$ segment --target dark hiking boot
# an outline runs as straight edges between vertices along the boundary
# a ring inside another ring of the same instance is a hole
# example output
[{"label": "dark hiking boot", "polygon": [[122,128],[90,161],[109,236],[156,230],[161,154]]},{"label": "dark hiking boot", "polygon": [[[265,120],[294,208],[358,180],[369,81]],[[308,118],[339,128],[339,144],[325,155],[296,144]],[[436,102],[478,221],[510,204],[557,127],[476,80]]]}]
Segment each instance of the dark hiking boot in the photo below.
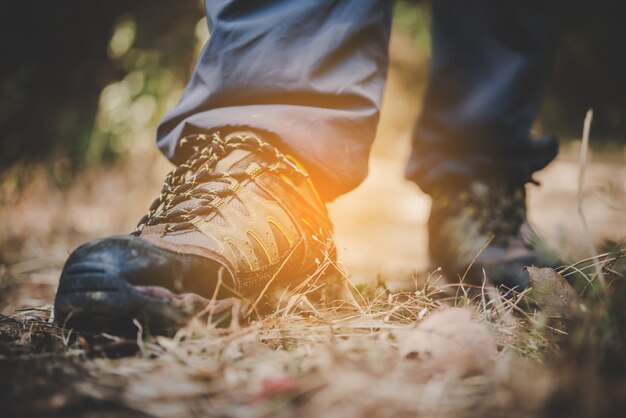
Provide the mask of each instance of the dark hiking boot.
[{"label": "dark hiking boot", "polygon": [[524,186],[507,184],[501,181],[490,182],[475,182],[462,191],[447,191],[434,196],[429,223],[429,249],[432,267],[441,267],[445,276],[450,280],[461,281],[468,284],[481,286],[485,279],[505,292],[509,290],[520,292],[529,286],[528,274],[524,268],[528,266],[558,266],[558,261],[554,255],[549,252],[527,222],[526,211],[526,195]]},{"label": "dark hiking boot", "polygon": [[[253,302],[271,287],[301,284],[316,269],[325,256],[330,256],[332,226],[324,206],[305,171],[295,162],[251,132],[236,132],[222,138],[217,134],[188,136],[181,141],[181,145],[192,147],[194,154],[166,177],[162,192],[131,236],[116,236],[94,241],[81,246],[70,255],[63,269],[55,301],[55,318],[59,324],[80,329],[115,332],[137,331],[132,320],[137,319],[149,332],[158,333],[178,328],[213,301],[234,297]],[[216,310],[227,310],[228,304],[222,303]]]}]

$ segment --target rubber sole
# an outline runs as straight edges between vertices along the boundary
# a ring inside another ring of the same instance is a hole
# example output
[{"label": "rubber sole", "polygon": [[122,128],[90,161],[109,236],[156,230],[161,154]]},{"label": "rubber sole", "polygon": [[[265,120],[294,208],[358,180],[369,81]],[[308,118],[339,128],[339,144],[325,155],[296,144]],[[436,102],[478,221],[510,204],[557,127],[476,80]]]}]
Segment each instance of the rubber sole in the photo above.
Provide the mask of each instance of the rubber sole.
[{"label": "rubber sole", "polygon": [[[56,321],[60,326],[78,329],[82,331],[105,332],[116,334],[136,334],[137,327],[132,320],[139,320],[145,332],[156,334],[169,334],[186,324],[190,318],[205,307],[148,292],[147,287],[162,288],[174,295],[195,294],[207,299],[215,295],[218,273],[222,264],[203,257],[167,250],[138,237],[130,236],[113,236],[84,244],[75,250],[68,258],[61,274],[54,307]],[[233,296],[220,288],[216,298],[221,299]],[[224,277],[227,289],[235,287],[229,277]]]},{"label": "rubber sole", "polygon": [[117,334],[136,334],[138,329],[133,320],[138,320],[145,332],[155,334],[170,334],[185,324],[192,315],[173,305],[168,301],[151,297],[140,292],[104,264],[90,262],[85,262],[66,266],[61,276],[54,307],[56,321],[64,327],[93,332],[105,332]]}]

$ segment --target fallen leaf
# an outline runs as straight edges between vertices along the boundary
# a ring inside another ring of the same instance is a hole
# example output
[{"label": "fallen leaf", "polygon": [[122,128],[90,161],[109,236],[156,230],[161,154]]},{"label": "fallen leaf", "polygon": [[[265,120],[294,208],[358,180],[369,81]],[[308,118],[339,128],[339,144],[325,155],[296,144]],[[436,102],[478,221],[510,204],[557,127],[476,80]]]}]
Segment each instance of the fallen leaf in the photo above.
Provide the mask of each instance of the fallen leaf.
[{"label": "fallen leaf", "polygon": [[399,353],[403,357],[420,363],[420,378],[427,379],[436,374],[447,374],[462,377],[491,373],[497,354],[497,349],[494,337],[491,333],[483,324],[473,321],[469,310],[457,308],[446,308],[433,313],[416,327],[410,330],[398,333],[399,343]]},{"label": "fallen leaf", "polygon": [[533,296],[539,307],[540,312],[547,316],[555,326],[562,330],[566,330],[569,320],[581,317],[584,311],[584,307],[577,293],[562,275],[550,268],[544,268],[528,267],[529,278],[533,291]]}]

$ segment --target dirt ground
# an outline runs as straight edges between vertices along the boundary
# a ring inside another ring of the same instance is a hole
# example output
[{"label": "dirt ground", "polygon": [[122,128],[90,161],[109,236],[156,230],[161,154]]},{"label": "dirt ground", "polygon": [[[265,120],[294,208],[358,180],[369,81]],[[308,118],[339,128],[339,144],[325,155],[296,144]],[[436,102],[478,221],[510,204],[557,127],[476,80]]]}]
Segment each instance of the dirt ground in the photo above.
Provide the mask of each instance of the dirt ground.
[{"label": "dirt ground", "polygon": [[[544,353],[554,352],[548,341],[533,334],[532,320],[511,317],[512,307],[491,305],[470,311],[489,331],[486,344],[493,344],[497,353],[488,373],[446,374],[430,379],[423,363],[413,363],[400,355],[402,335],[443,306],[433,289],[416,287],[413,278],[427,271],[426,231],[430,200],[416,186],[403,180],[411,127],[418,109],[421,86],[405,73],[400,61],[391,68],[379,134],[372,156],[369,177],[359,188],[329,205],[343,268],[352,282],[371,284],[382,279],[391,290],[412,288],[411,294],[389,293],[355,294],[347,309],[309,307],[306,298],[295,299],[269,318],[242,328],[234,325],[228,331],[197,325],[173,337],[122,340],[109,336],[77,337],[50,324],[49,312],[60,270],[69,252],[82,242],[101,236],[128,233],[160,189],[160,182],[171,166],[154,151],[141,147],[114,165],[91,167],[65,187],[55,187],[44,167],[18,167],[4,174],[0,186],[0,375],[0,400],[11,416],[149,416],[170,417],[193,416],[551,416],[555,404],[547,403],[555,377],[540,371]],[[577,209],[578,144],[567,145],[556,162],[536,176],[543,186],[529,188],[529,216],[548,243],[572,262],[587,257],[586,243]],[[592,154],[587,170],[583,206],[595,243],[626,238],[626,149],[618,152]],[[613,389],[624,395],[623,385]],[[115,358],[133,352],[131,357]]]}]

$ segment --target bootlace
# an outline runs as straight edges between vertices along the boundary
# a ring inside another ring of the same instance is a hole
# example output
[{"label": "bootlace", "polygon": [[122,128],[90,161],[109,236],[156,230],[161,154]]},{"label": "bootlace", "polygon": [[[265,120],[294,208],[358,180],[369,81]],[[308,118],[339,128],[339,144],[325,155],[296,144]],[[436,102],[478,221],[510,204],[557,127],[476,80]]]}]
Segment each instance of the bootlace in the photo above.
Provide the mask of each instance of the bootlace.
[{"label": "bootlace", "polygon": [[[166,232],[172,232],[192,229],[194,220],[201,216],[210,215],[221,205],[225,196],[236,193],[243,179],[252,175],[246,171],[229,173],[215,171],[216,163],[235,150],[247,150],[265,158],[270,164],[257,167],[262,170],[286,172],[289,176],[295,172],[304,176],[308,176],[279,150],[250,133],[241,133],[223,138],[216,132],[210,135],[200,134],[189,135],[180,140],[179,146],[190,146],[194,151],[187,161],[173,170],[166,176],[160,195],[150,206],[147,214],[141,219],[132,235],[138,236],[146,226],[166,224]],[[194,199],[194,204],[192,208],[177,207],[182,203]],[[227,187],[197,187],[209,183],[222,183]]]}]

